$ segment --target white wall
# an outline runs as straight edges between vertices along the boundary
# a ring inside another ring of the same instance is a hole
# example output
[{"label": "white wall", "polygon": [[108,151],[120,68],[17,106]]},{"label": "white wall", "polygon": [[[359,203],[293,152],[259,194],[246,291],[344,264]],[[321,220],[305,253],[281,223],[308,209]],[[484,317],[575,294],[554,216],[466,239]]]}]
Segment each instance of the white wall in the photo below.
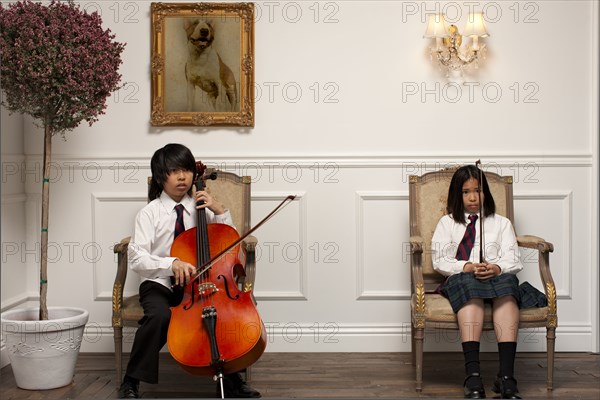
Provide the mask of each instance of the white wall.
[{"label": "white wall", "polygon": [[[50,241],[54,243],[49,275],[49,305],[80,305],[91,311],[84,351],[113,351],[110,299],[116,264],[111,245],[131,233],[134,214],[144,204],[150,154],[168,142],[184,142],[203,162],[253,177],[253,218],[256,222],[289,193],[300,197],[255,234],[261,242],[256,290],[260,313],[270,332],[268,351],[410,351],[408,228],[408,175],[479,159],[492,170],[513,176],[517,232],[542,236],[556,245],[550,260],[559,295],[559,321],[557,345],[558,351],[598,351],[598,257],[597,252],[598,168],[598,41],[598,6],[592,1],[480,2],[489,17],[488,59],[465,87],[449,86],[426,56],[425,11],[463,12],[458,25],[464,25],[468,2],[337,1],[333,2],[258,2],[256,26],[256,125],[254,129],[168,127],[150,127],[150,1],[99,1],[82,3],[101,12],[104,23],[127,45],[121,71],[126,87],[109,101],[107,112],[93,127],[82,126],[54,143],[55,176],[51,186]],[[37,291],[35,257],[22,251],[2,263],[2,310],[10,308]],[[29,170],[41,164],[42,134],[25,119],[23,150],[12,148],[5,154],[26,159]],[[29,217],[39,210],[41,181],[30,173],[18,205]],[[523,332],[519,350],[544,350],[543,331]],[[428,339],[427,349],[459,349],[455,334]],[[37,241],[39,223],[19,213],[28,243]],[[535,262],[529,262],[521,278],[541,287]],[[7,268],[22,270],[24,257],[29,281],[24,285],[22,275],[4,273]],[[2,133],[20,141],[21,133],[2,125]],[[128,291],[136,291],[135,279],[130,275]],[[491,337],[485,348],[494,349]],[[6,205],[3,189],[3,217]]]}]

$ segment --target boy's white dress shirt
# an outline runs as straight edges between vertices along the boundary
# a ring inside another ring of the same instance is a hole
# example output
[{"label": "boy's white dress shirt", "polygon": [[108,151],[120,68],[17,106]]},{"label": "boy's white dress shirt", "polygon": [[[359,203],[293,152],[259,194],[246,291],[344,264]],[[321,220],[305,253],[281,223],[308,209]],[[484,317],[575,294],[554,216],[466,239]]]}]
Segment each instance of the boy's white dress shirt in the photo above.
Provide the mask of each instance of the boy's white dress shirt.
[{"label": "boy's white dress shirt", "polygon": [[[196,226],[196,215],[195,200],[190,196],[186,194],[180,203],[176,203],[172,198],[163,191],[159,197],[149,203],[138,212],[135,221],[135,229],[133,238],[128,247],[128,259],[130,269],[138,273],[142,278],[141,282],[149,280],[159,283],[170,289],[171,285],[170,277],[173,276],[171,265],[176,258],[169,255],[174,238],[174,229],[177,216],[175,206],[181,203],[184,207],[184,225],[186,230]],[[206,208],[207,223],[222,223],[234,227],[230,213],[227,209],[224,214],[216,215],[210,210]]]}]

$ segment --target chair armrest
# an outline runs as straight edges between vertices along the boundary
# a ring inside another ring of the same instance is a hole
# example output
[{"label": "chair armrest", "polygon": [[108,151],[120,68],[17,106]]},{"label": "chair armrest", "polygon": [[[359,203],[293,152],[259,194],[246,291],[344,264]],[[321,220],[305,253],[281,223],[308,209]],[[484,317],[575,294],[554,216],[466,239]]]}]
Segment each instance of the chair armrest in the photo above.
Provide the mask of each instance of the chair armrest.
[{"label": "chair armrest", "polygon": [[120,243],[115,244],[113,249],[114,253],[124,253],[126,254],[129,243],[130,243],[131,237],[126,237],[120,241]]},{"label": "chair armrest", "polygon": [[117,253],[117,273],[115,279],[115,285],[118,281],[122,285],[124,285],[126,279],[128,267],[127,261],[128,246],[132,237],[126,237],[118,243],[114,245],[113,250],[116,255]]},{"label": "chair armrest", "polygon": [[553,252],[554,248],[552,244],[539,237],[531,235],[525,235],[521,236],[517,236],[517,242],[519,247],[522,247],[536,249],[542,252]]},{"label": "chair armrest", "polygon": [[242,242],[246,248],[247,249],[251,248],[253,251],[258,241],[257,238],[251,235],[249,235]]},{"label": "chair armrest", "polygon": [[538,251],[538,260],[540,277],[544,286],[544,290],[548,301],[548,327],[553,327],[554,329],[557,325],[557,304],[556,289],[550,269],[549,262],[549,253],[553,252],[554,248],[552,243],[547,242],[543,239],[539,237],[530,235],[525,235],[523,236],[517,236],[517,242],[519,247],[530,248]]},{"label": "chair armrest", "polygon": [[411,248],[411,253],[417,253],[422,254],[423,250],[423,239],[419,236],[411,236],[409,239],[410,244]]},{"label": "chair armrest", "polygon": [[422,267],[423,239],[419,236],[412,236],[409,238],[411,257],[411,271],[412,289],[413,293],[420,292],[424,290],[424,283]]},{"label": "chair armrest", "polygon": [[113,247],[114,254],[117,254],[117,271],[113,287],[112,300],[112,323],[113,327],[122,327],[123,292],[128,268],[128,260],[127,256],[128,246],[131,238],[127,237]]}]

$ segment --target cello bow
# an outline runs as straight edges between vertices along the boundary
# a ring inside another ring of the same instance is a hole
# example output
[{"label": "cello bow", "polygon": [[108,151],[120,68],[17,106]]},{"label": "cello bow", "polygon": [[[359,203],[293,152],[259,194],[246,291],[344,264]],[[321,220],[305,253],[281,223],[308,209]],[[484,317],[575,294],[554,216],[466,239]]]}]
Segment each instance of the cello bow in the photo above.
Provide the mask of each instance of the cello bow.
[{"label": "cello bow", "polygon": [[286,206],[297,197],[294,195],[288,195],[280,204],[258,223],[238,239],[224,249],[208,261],[199,267],[197,269],[196,273],[190,278],[190,283],[198,279],[217,262],[223,257],[232,249],[240,243],[265,223],[272,217]]},{"label": "cello bow", "polygon": [[478,194],[479,198],[479,214],[480,236],[480,244],[479,255],[480,263],[483,263],[485,259],[484,256],[484,240],[483,221],[484,217],[483,212],[483,208],[482,195],[484,183],[483,182],[483,172],[481,168],[481,160],[477,160],[475,164],[478,170],[479,174],[479,179],[478,177],[480,189]]}]

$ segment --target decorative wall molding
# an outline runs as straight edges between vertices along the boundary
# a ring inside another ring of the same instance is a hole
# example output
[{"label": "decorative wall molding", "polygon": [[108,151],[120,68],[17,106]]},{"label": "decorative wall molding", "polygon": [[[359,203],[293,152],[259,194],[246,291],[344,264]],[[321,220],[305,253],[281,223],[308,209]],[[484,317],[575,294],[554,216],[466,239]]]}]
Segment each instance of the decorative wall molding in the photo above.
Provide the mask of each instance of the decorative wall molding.
[{"label": "decorative wall molding", "polygon": [[[215,153],[203,158],[203,162],[210,166],[216,166],[224,170],[259,167],[264,169],[283,168],[290,164],[303,168],[308,168],[317,166],[334,165],[340,168],[367,168],[371,167],[392,168],[402,168],[407,170],[409,174],[419,173],[465,163],[472,163],[473,154],[451,154],[443,152],[422,154],[411,153],[377,154],[362,155],[358,154],[348,155],[334,154],[314,156],[307,156],[295,154],[261,155],[249,156],[245,154],[233,155],[229,153],[220,155]],[[593,152],[577,153],[562,153],[546,154],[524,153],[491,153],[479,154],[484,166],[496,172],[495,168],[507,168],[506,173],[499,173],[509,175],[509,168],[530,163],[545,167],[591,167],[593,160]],[[68,163],[69,168],[77,170],[88,168],[99,168],[106,169],[113,168],[149,170],[150,158],[146,155],[129,154],[117,157],[100,155],[85,157],[62,154],[53,154],[53,162],[57,164]],[[42,163],[42,154],[26,155],[26,163]]]},{"label": "decorative wall molding", "polygon": [[[357,243],[356,247],[357,273],[357,300],[410,300],[411,296],[410,288],[403,290],[392,291],[370,290],[365,285],[366,262],[365,257],[365,236],[367,233],[364,227],[364,207],[366,202],[373,201],[403,201],[408,202],[408,193],[405,191],[360,191],[356,193],[356,227]],[[404,209],[408,210],[408,203]],[[399,264],[397,268],[402,268]]]},{"label": "decorative wall molding", "polygon": [[[21,163],[26,161],[26,155],[22,154],[10,153],[0,153],[0,161],[3,163],[12,163],[16,164],[15,166],[16,170],[13,170],[13,168],[6,169],[6,165],[3,166],[3,174],[4,174],[3,178],[12,175],[17,172],[22,172],[17,168],[21,168]],[[40,157],[41,160],[41,154]]]},{"label": "decorative wall molding", "polygon": [[0,309],[0,313],[4,312],[17,307],[28,302],[39,302],[39,293],[30,292],[4,300],[2,302]]},{"label": "decorative wall molding", "polygon": [[[513,196],[514,201],[520,200],[544,202],[559,201],[561,206],[562,212],[560,218],[562,226],[566,228],[561,230],[562,238],[561,243],[553,243],[556,249],[559,245],[564,250],[563,259],[559,260],[551,256],[550,261],[550,265],[551,269],[561,268],[563,272],[562,276],[567,280],[555,281],[557,288],[557,299],[572,299],[572,277],[574,264],[572,250],[572,241],[573,223],[572,219],[573,215],[573,191],[553,191],[521,192]],[[543,237],[542,232],[538,235]]]},{"label": "decorative wall molding", "polygon": [[[283,323],[264,321],[267,338],[267,352],[285,351],[290,352],[338,352],[355,351],[359,348],[363,351],[375,352],[388,351],[411,352],[411,337],[410,322],[382,324],[341,324],[333,322],[315,323]],[[593,330],[590,324],[558,325],[556,335],[562,339],[556,342],[556,351],[588,351]],[[113,327],[108,323],[88,323],[85,329],[81,352],[114,352]],[[457,331],[438,331],[425,330],[425,352],[440,351],[460,351],[460,339]],[[546,344],[546,328],[519,330],[518,352],[545,352]],[[481,341],[483,352],[497,352],[497,345],[493,331],[485,331]],[[123,333],[124,352],[130,351],[135,331],[126,327]]]},{"label": "decorative wall molding", "polygon": [[27,195],[24,193],[20,193],[16,194],[7,194],[9,195],[2,194],[1,199],[1,204],[4,205],[8,205],[25,203],[27,199]]},{"label": "decorative wall molding", "polygon": [[[103,214],[103,204],[110,203],[142,202],[146,201],[146,196],[138,193],[92,193],[92,242],[98,243],[99,239],[99,230],[101,222],[108,220],[112,217]],[[254,291],[257,301],[291,300],[294,301],[307,299],[306,291],[307,283],[307,263],[304,257],[300,263],[298,279],[300,291]],[[95,301],[111,301],[112,297],[112,287],[101,287],[103,269],[99,260],[92,260],[94,281],[93,284]],[[299,202],[299,213],[298,217],[300,230],[298,234],[301,239],[300,247],[304,248],[306,241],[306,208],[305,193],[299,193],[296,198]],[[287,193],[279,192],[264,192],[260,194],[252,194],[252,201],[275,202],[277,203],[287,196]]]},{"label": "decorative wall molding", "polygon": [[[298,276],[297,276],[299,291],[278,291],[266,290],[268,291],[255,290],[254,295],[257,301],[272,301],[291,300],[289,301],[307,300],[308,276],[308,267],[306,257],[302,257],[299,263]],[[296,199],[293,201],[299,201],[298,214],[298,228],[299,226],[298,236],[300,239],[299,248],[306,248],[307,238],[307,218],[306,191],[296,192]],[[286,198],[289,193],[280,191],[274,192],[251,192],[251,202],[266,202],[273,203],[274,205],[278,204]],[[253,223],[260,220],[265,216],[254,216]],[[260,274],[260,260],[257,260],[257,274]],[[260,246],[261,240],[258,236],[258,243]],[[277,219],[277,216],[272,217]]]},{"label": "decorative wall molding", "polygon": [[[357,269],[357,300],[410,300],[410,290],[396,291],[371,291],[365,288],[365,254],[364,204],[368,201],[408,201],[408,194],[403,192],[380,191],[382,192],[356,192],[356,219],[357,245],[356,249]],[[559,299],[572,299],[572,293],[571,281],[573,260],[571,239],[572,225],[572,191],[542,191],[538,192],[521,193],[514,196],[514,200],[543,201],[560,201],[562,210],[561,220],[562,224],[566,229],[561,230],[562,242],[554,244],[564,249],[564,258],[560,260],[551,260],[552,268],[562,268],[563,272],[562,276],[566,278],[566,281],[557,281],[557,294]]]},{"label": "decorative wall molding", "polygon": [[[143,202],[147,202],[147,196],[139,193],[117,193],[91,193],[92,211],[91,215],[92,219],[92,243],[99,243],[99,226],[102,221],[110,221],[111,215],[103,215],[102,205],[108,203],[116,203]],[[92,261],[93,277],[93,287],[94,301],[112,301],[112,286],[107,288],[102,287],[101,281],[102,269],[98,259],[94,258]]]}]

